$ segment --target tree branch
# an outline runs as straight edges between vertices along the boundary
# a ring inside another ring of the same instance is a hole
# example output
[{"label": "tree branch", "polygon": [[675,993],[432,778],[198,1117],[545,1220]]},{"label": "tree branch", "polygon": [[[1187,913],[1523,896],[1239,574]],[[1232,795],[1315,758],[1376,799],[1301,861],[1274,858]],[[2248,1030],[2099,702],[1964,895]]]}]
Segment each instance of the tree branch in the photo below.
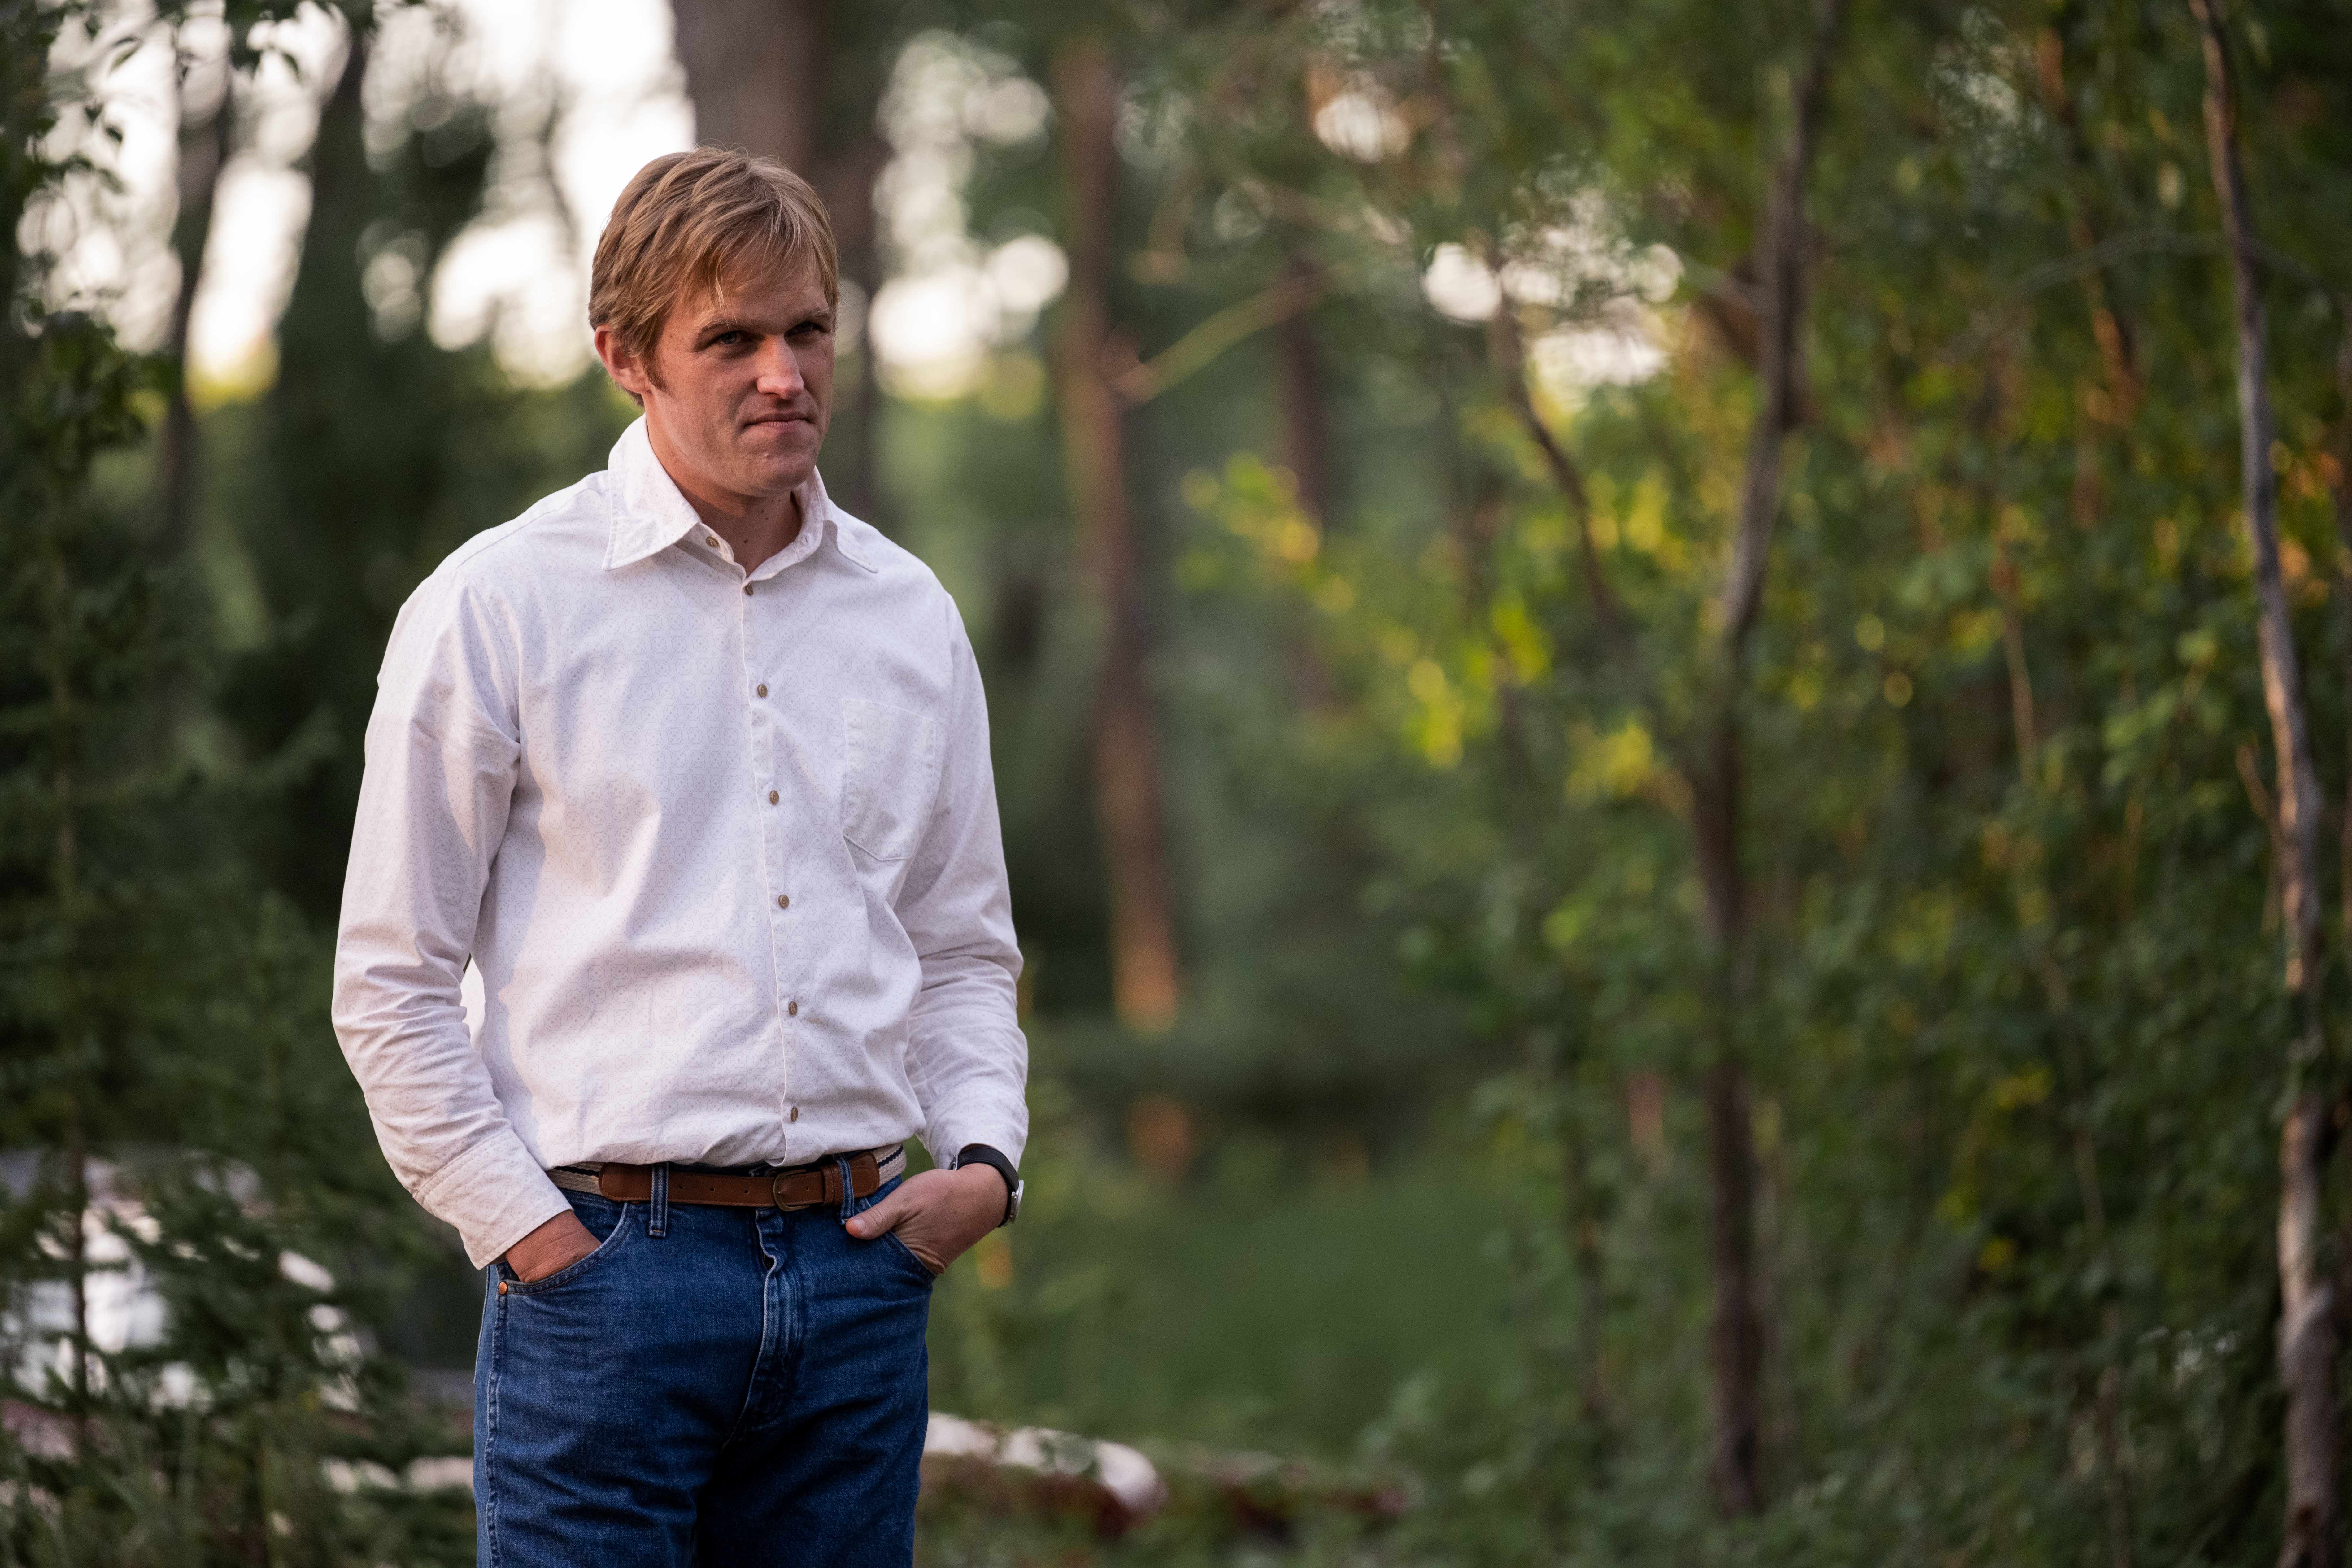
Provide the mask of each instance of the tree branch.
[{"label": "tree branch", "polygon": [[1760,605],[1766,562],[1779,505],[1779,482],[1783,438],[1799,423],[1803,371],[1800,332],[1806,299],[1804,263],[1804,190],[1826,95],[1830,53],[1843,20],[1843,0],[1821,0],[1816,33],[1802,79],[1794,96],[1790,140],[1776,175],[1758,257],[1763,319],[1759,321],[1759,368],[1765,400],[1752,428],[1732,559],[1722,603],[1721,647],[1733,665],[1741,660]]},{"label": "tree branch", "polygon": [[1607,579],[1606,569],[1594,538],[1590,496],[1579,467],[1537,410],[1528,384],[1524,346],[1517,321],[1507,300],[1497,309],[1489,324],[1491,354],[1507,402],[1541,453],[1567,504],[1577,531],[1580,564],[1588,594],[1605,637],[1622,651],[1628,639],[1626,623]]},{"label": "tree branch", "polygon": [[1116,376],[1112,384],[1129,406],[1149,402],[1202,368],[1239,342],[1311,307],[1324,293],[1325,280],[1319,273],[1286,269],[1276,282],[1259,293],[1213,313],[1150,360],[1132,365]]}]

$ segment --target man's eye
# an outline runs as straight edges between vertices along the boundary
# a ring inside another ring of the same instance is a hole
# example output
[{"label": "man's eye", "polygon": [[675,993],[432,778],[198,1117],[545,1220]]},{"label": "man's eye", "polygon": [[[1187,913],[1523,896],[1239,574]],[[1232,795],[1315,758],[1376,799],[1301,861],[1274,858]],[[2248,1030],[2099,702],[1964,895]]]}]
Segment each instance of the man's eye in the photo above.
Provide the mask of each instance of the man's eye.
[{"label": "man's eye", "polygon": [[736,346],[746,341],[746,334],[739,331],[729,331],[715,337],[711,342],[713,346]]}]

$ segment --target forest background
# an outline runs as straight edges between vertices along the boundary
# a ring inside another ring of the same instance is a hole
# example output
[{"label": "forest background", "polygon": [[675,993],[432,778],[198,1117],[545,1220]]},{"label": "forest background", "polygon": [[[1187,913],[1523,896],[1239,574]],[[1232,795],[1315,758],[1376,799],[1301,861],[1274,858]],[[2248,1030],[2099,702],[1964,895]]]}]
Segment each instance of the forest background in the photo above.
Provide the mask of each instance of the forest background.
[{"label": "forest background", "polygon": [[[1141,1444],[1178,1484],[1170,1508],[1125,1535],[998,1497],[926,1503],[923,1562],[2339,1563],[2342,1338],[2352,1203],[2333,1144],[2351,1117],[2352,730],[2352,14],[2340,0],[1700,0],[677,2],[656,16],[649,71],[692,111],[665,132],[782,156],[832,205],[851,303],[828,485],[940,572],[970,624],[988,682],[1035,1066],[1029,1208],[941,1283],[931,1333],[937,1408]],[[16,238],[0,285],[0,1291],[14,1383],[0,1415],[0,1563],[464,1563],[472,1548],[463,1490],[382,1484],[459,1455],[478,1279],[388,1177],[325,1020],[326,967],[374,669],[396,607],[451,547],[595,467],[631,411],[581,360],[579,240],[602,226],[558,174],[598,114],[555,71],[478,69],[479,6],[0,0],[0,199]],[[470,316],[450,304],[469,247],[521,217],[559,237],[553,279]],[[282,304],[236,249],[236,172],[268,157],[295,212]],[[191,353],[206,298],[245,299],[261,331],[234,363]],[[136,114],[168,126],[162,201],[136,202]]]}]

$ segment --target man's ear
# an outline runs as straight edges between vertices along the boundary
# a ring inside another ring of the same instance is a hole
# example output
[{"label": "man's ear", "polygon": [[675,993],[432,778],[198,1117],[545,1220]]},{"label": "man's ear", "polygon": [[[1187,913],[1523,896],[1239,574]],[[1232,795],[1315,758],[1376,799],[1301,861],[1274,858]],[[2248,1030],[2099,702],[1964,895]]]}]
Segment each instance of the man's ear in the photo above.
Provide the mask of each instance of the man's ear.
[{"label": "man's ear", "polygon": [[597,354],[613,381],[642,405],[646,395],[655,384],[645,357],[627,347],[610,325],[598,325],[593,331],[593,345]]}]

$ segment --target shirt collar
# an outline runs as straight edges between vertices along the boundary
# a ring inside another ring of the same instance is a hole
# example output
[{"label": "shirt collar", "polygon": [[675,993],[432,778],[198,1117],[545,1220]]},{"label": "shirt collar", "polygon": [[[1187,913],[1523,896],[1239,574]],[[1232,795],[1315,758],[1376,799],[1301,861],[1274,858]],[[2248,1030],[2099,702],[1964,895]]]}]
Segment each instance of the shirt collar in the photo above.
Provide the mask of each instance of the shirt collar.
[{"label": "shirt collar", "polygon": [[[651,446],[642,416],[625,429],[611,451],[609,467],[618,484],[617,506],[611,520],[604,565],[610,571],[637,563],[684,539],[701,526],[699,517],[658,459]],[[830,537],[836,550],[846,559],[871,574],[877,569],[827,495],[821,476],[814,473],[800,491],[803,537],[814,529]],[[802,551],[787,550],[793,559],[802,558]]]}]

